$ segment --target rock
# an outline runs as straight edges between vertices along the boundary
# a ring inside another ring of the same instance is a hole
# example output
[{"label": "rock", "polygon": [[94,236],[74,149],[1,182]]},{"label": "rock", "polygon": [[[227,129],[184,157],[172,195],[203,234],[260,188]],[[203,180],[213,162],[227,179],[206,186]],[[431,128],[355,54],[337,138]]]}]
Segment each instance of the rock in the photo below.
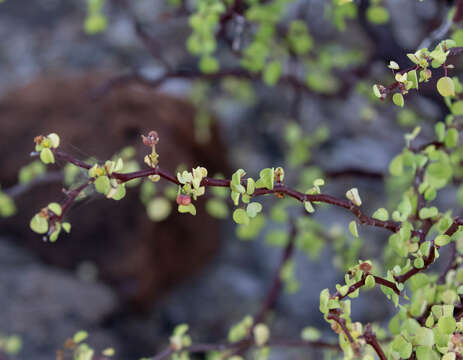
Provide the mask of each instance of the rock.
[{"label": "rock", "polygon": [[52,358],[55,351],[61,347],[65,340],[79,330],[85,329],[91,333],[90,343],[98,349],[117,345],[117,339],[108,332],[100,330],[97,326],[105,317],[117,308],[117,298],[110,288],[100,283],[84,283],[71,274],[42,264],[38,260],[17,246],[7,242],[4,238],[0,238],[0,292],[9,295],[0,297],[0,316],[2,320],[0,327],[0,333],[6,335],[18,335],[21,339],[23,345],[17,358],[43,360]]},{"label": "rock", "polygon": [[[146,149],[139,136],[153,129],[158,131],[160,139],[157,149],[160,155],[160,166],[174,173],[179,163],[190,167],[199,165],[207,167],[210,174],[227,169],[224,149],[214,126],[209,144],[200,145],[194,142],[194,108],[184,101],[152,91],[135,87],[117,88],[98,101],[90,102],[88,94],[108,77],[90,73],[84,76],[39,78],[24,88],[15,90],[0,100],[0,116],[2,120],[2,134],[13,141],[0,143],[0,160],[2,167],[0,182],[4,188],[16,183],[18,169],[31,161],[28,154],[33,150],[33,139],[36,135],[56,132],[61,135],[62,149],[84,160],[91,155],[106,160],[127,145],[135,146],[141,165]],[[82,261],[90,261],[97,266],[101,278],[116,288],[122,299],[143,307],[157,297],[166,289],[192,274],[210,259],[218,248],[217,222],[205,212],[200,200],[197,217],[175,213],[162,222],[154,223],[147,218],[145,209],[139,200],[138,189],[129,189],[126,198],[118,203],[93,194],[89,200],[71,210],[69,217],[73,227],[70,236],[63,236],[55,243],[45,243],[27,227],[31,217],[50,202],[62,200],[61,183],[40,185],[17,200],[18,215],[0,222],[1,232],[15,234],[21,242],[49,263],[74,270]],[[159,193],[166,183],[156,185]]]}]

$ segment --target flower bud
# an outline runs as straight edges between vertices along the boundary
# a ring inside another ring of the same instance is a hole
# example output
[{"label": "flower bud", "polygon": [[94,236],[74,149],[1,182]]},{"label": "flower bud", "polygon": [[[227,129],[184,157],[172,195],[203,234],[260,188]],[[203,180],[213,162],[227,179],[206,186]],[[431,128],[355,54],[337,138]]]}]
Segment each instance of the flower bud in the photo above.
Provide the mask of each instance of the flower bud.
[{"label": "flower bud", "polygon": [[177,204],[180,205],[189,205],[191,202],[191,197],[188,195],[183,194],[179,194],[176,199]]},{"label": "flower bud", "polygon": [[150,131],[147,136],[142,135],[142,140],[144,145],[148,146],[152,146],[157,144],[159,140],[159,137],[156,131]]}]

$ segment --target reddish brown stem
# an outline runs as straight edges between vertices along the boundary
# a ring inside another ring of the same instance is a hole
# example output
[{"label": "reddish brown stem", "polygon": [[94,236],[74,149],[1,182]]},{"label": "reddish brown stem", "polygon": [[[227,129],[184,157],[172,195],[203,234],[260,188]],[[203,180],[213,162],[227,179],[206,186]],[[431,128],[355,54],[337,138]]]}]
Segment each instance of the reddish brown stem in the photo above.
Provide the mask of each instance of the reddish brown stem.
[{"label": "reddish brown stem", "polygon": [[[366,277],[368,277],[364,274],[360,280],[350,286],[346,294],[343,295],[338,291],[331,296],[332,298],[336,298],[337,297],[340,301],[365,285]],[[401,292],[400,291],[397,287],[395,283],[385,279],[378,276],[373,276],[375,280],[375,283],[385,286],[393,290],[396,294],[400,296]]]},{"label": "reddish brown stem", "polygon": [[[381,221],[365,215],[362,211],[349,200],[341,199],[336,198],[330,195],[324,194],[307,195],[288,187],[281,183],[277,183],[272,190],[261,188],[255,190],[252,196],[259,196],[267,194],[284,194],[296,199],[301,202],[307,201],[316,202],[321,202],[344,208],[350,210],[357,218],[360,223],[368,225],[387,229],[392,232],[397,232],[400,228],[400,224],[390,221]],[[165,179],[179,186],[179,179],[158,167],[128,173],[112,173],[111,177],[116,179],[123,183],[134,179],[147,177],[156,174]],[[55,150],[54,153],[56,157],[69,162],[81,168],[90,169],[91,165],[77,159],[66,153]],[[212,187],[229,187],[231,181],[227,179],[217,179],[206,177],[201,182],[201,186]],[[246,185],[246,181],[242,180],[243,185]]]},{"label": "reddish brown stem", "polygon": [[346,323],[344,319],[340,318],[338,311],[339,310],[330,310],[329,314],[327,315],[327,319],[335,321],[341,328],[343,332],[347,338],[352,347],[352,348],[357,355],[358,352],[358,348],[349,330],[346,325]]},{"label": "reddish brown stem", "polygon": [[[402,83],[395,81],[395,82],[385,88],[382,92],[385,96],[386,95],[391,92],[396,88],[400,86]],[[449,49],[449,55],[447,56],[454,56],[458,55],[463,52],[463,47],[456,47]],[[415,65],[408,68],[399,71],[396,73],[404,74],[411,71],[421,69],[421,66],[417,65]]]},{"label": "reddish brown stem", "polygon": [[297,233],[295,224],[292,223],[288,242],[282,252],[280,261],[274,275],[271,286],[268,292],[264,302],[260,310],[255,319],[255,324],[257,324],[264,321],[267,314],[275,305],[280,295],[282,286],[281,271],[286,262],[290,259],[294,251],[294,245]]},{"label": "reddish brown stem", "polygon": [[66,193],[68,197],[65,201],[61,206],[62,210],[62,215],[58,218],[60,221],[64,214],[75,200],[80,193],[89,185],[94,181],[91,178],[89,181],[72,190],[66,192]]},{"label": "reddish brown stem", "polygon": [[455,13],[453,18],[453,22],[457,23],[463,20],[463,0],[457,0],[456,3],[456,8]]},{"label": "reddish brown stem", "polygon": [[[403,283],[413,276],[419,272],[426,270],[435,260],[435,249],[439,247],[435,245],[433,240],[432,242],[429,254],[424,260],[424,268],[418,268],[414,267],[404,274],[396,277],[396,281]],[[463,220],[459,218],[455,218],[454,221],[444,234],[450,236],[452,236],[459,228],[463,224]]]},{"label": "reddish brown stem", "polygon": [[387,360],[387,358],[380,345],[377,340],[375,333],[372,331],[371,326],[370,324],[367,324],[364,334],[364,338],[367,344],[368,344],[373,347],[373,348],[377,354],[380,359],[381,360]]}]

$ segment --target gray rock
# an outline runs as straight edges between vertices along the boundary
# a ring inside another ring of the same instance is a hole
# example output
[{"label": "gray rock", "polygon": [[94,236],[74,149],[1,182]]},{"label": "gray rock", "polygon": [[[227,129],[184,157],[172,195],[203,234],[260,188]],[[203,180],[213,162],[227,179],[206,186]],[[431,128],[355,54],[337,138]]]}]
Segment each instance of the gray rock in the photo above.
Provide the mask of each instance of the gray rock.
[{"label": "gray rock", "polygon": [[109,288],[99,283],[85,283],[77,279],[73,274],[58,270],[42,264],[35,258],[4,239],[0,239],[0,293],[5,295],[0,298],[0,334],[19,335],[23,341],[23,347],[17,359],[48,359],[53,358],[55,351],[61,347],[65,340],[79,330],[85,329],[91,334],[90,343],[100,349],[110,346],[117,346],[117,341],[110,333],[99,328],[99,323],[110,313],[115,310],[117,303],[114,295]]}]

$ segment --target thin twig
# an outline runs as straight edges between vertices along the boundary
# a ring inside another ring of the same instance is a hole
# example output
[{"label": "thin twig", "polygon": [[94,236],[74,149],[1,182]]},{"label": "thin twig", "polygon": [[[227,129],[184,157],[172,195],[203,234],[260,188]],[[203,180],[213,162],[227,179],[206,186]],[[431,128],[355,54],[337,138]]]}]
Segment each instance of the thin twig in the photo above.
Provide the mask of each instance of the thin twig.
[{"label": "thin twig", "polygon": [[[252,195],[253,197],[269,194],[283,194],[296,199],[301,202],[309,201],[312,202],[320,202],[329,204],[349,210],[357,217],[359,223],[371,226],[387,229],[392,232],[397,232],[400,228],[400,224],[392,221],[383,221],[375,219],[366,215],[355,205],[351,201],[343,199],[339,199],[330,195],[324,194],[304,194],[281,183],[277,183],[272,190],[263,188],[256,189]],[[127,173],[112,173],[111,177],[116,179],[123,183],[134,179],[146,177],[152,175],[159,175],[160,177],[173,183],[179,185],[178,179],[166,171],[158,167]],[[92,166],[84,162],[73,157],[69,154],[60,151],[54,150],[55,156],[85,169],[90,169]],[[201,186],[210,187],[230,187],[231,180],[225,179],[216,179],[207,177],[202,179]],[[242,180],[243,185],[246,185],[246,181]]]},{"label": "thin twig", "polygon": [[376,335],[372,330],[370,324],[367,324],[364,332],[363,336],[367,344],[371,345],[377,354],[380,359],[381,360],[387,360],[387,358],[385,354],[377,340]]},{"label": "thin twig", "polygon": [[331,310],[330,310],[327,316],[326,315],[327,320],[332,320],[336,322],[341,328],[343,332],[347,338],[355,354],[358,354],[358,347],[349,330],[346,325],[346,321],[339,316],[339,310],[337,309],[333,309]]},{"label": "thin twig", "polygon": [[260,323],[264,321],[267,314],[275,305],[281,293],[282,286],[281,271],[283,267],[286,263],[292,256],[294,251],[294,247],[295,241],[297,234],[297,230],[295,225],[292,221],[288,242],[282,252],[280,261],[274,274],[271,285],[262,306],[255,319],[255,324]]},{"label": "thin twig", "polygon": [[59,182],[63,180],[63,175],[61,171],[51,171],[39,176],[38,176],[32,180],[26,183],[20,183],[9,188],[4,190],[7,195],[13,198],[17,198],[30,190],[36,186],[42,185]]}]

